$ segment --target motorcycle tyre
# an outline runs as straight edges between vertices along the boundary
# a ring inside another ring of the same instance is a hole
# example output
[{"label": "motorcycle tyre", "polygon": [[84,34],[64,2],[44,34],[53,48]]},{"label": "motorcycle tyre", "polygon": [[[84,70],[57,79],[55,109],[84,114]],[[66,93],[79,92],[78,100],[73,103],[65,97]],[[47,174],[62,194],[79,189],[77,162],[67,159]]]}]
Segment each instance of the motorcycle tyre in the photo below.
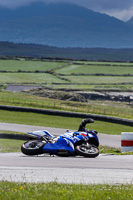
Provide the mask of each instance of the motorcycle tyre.
[{"label": "motorcycle tyre", "polygon": [[[21,152],[26,155],[37,155],[45,153],[43,151],[43,147],[45,144],[41,141],[35,140],[30,140],[32,141],[28,141],[24,143],[21,147]],[[42,142],[41,147],[40,145],[37,149],[36,145],[35,148],[26,148],[26,146],[25,145],[29,143],[33,143],[34,142],[40,142],[41,143]]]},{"label": "motorcycle tyre", "polygon": [[[94,158],[98,156],[99,155],[99,151],[98,147],[97,147],[94,145],[89,144],[89,146],[88,146],[84,144],[80,145],[79,145],[75,147],[75,150],[76,154],[80,155],[81,156],[92,158]],[[86,152],[83,150],[84,148],[88,149],[86,150],[93,149],[93,152],[88,152],[90,151]],[[83,146],[83,149],[82,148]]]}]

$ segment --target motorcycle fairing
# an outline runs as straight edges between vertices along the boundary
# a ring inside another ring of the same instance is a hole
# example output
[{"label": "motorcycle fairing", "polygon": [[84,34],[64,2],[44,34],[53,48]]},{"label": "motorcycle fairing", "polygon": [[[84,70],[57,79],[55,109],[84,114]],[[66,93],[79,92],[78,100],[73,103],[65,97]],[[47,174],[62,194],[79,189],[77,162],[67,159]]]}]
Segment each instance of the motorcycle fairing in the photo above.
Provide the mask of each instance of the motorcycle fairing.
[{"label": "motorcycle fairing", "polygon": [[43,149],[44,153],[57,154],[58,154],[59,151],[64,151],[65,153],[65,151],[69,153],[70,155],[74,155],[74,145],[71,143],[73,142],[71,142],[65,138],[59,137],[60,138],[56,141],[58,142],[52,143],[46,143],[43,147]]},{"label": "motorcycle fairing", "polygon": [[88,139],[92,137],[94,137],[94,134],[93,136],[91,132],[75,131],[77,132],[68,132],[64,134],[60,135],[65,138],[66,138],[72,142],[74,144],[79,141],[82,140],[86,139],[84,138],[88,138]]}]

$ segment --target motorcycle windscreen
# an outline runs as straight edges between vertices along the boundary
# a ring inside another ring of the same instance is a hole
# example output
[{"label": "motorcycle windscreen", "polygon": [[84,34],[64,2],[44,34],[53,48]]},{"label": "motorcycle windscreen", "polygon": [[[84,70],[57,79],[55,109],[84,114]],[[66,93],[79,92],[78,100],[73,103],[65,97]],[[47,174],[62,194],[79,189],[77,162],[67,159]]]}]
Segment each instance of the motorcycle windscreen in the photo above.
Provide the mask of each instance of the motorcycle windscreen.
[{"label": "motorcycle windscreen", "polygon": [[37,138],[38,139],[44,136],[50,136],[52,139],[53,137],[48,131],[42,130],[44,131],[37,131],[29,132],[26,134],[33,138]]}]

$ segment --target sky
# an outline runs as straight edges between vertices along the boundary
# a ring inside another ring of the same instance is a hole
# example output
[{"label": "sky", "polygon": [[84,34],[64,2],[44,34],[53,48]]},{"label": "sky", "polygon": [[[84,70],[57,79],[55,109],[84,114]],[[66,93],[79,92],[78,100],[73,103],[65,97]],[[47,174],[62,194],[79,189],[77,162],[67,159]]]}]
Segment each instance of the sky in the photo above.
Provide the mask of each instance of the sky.
[{"label": "sky", "polygon": [[95,11],[108,14],[108,15],[113,16],[124,21],[126,21],[130,19],[133,15],[133,0],[0,0],[0,6],[2,6],[10,8],[15,8],[29,4],[33,2],[43,1],[46,3],[51,3],[62,2],[73,3],[87,8]]}]

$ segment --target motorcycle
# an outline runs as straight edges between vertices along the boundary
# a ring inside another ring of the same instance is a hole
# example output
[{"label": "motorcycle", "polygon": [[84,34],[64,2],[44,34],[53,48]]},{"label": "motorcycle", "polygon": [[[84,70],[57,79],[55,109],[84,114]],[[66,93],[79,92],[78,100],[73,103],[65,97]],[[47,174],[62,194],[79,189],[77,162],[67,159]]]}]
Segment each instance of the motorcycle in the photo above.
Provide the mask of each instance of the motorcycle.
[{"label": "motorcycle", "polygon": [[57,137],[55,137],[45,130],[41,131],[38,131],[28,132],[29,140],[22,145],[21,148],[22,153],[26,155],[34,155],[45,154],[61,156],[81,156],[93,158],[98,156],[99,154],[99,150],[98,148],[99,144],[99,140],[97,136],[97,131],[93,130],[89,130],[86,128],[86,124],[95,122],[94,121],[94,120],[90,118],[87,118],[82,120],[81,124],[79,126],[78,131],[74,132],[68,130],[63,134]]}]

